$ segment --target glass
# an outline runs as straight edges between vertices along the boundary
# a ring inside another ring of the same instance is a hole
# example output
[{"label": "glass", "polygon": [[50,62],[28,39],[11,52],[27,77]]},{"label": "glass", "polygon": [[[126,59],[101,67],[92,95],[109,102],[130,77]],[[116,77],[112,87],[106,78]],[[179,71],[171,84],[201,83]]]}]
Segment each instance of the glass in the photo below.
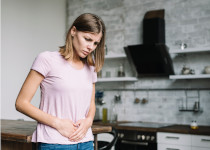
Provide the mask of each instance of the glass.
[{"label": "glass", "polygon": [[102,70],[100,70],[97,74],[98,79],[99,78],[102,78]]},{"label": "glass", "polygon": [[116,123],[117,121],[117,115],[115,103],[113,100],[111,107],[112,106],[110,113],[110,120],[109,118],[110,122],[111,123]]},{"label": "glass", "polygon": [[111,77],[111,72],[110,71],[106,71],[106,77]]}]

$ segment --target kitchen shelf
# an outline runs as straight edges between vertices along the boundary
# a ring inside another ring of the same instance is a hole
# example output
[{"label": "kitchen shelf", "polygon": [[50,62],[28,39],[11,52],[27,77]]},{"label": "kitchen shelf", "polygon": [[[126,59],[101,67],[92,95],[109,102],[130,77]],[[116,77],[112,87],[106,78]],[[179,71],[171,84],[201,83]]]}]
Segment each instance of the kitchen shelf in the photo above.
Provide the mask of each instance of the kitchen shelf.
[{"label": "kitchen shelf", "polygon": [[190,53],[203,52],[210,52],[210,47],[206,47],[204,48],[188,48],[181,50],[182,49],[176,50],[171,50],[168,52],[172,54],[175,53],[173,54],[184,53]]},{"label": "kitchen shelf", "polygon": [[199,75],[170,75],[169,78],[172,79],[199,79],[210,78],[210,74],[201,74]]},{"label": "kitchen shelf", "polygon": [[122,58],[126,58],[126,55],[124,54],[120,54],[116,55],[105,55],[105,59],[115,59]]},{"label": "kitchen shelf", "polygon": [[[96,82],[131,82],[138,81],[137,77],[133,76],[135,77],[130,76],[132,77],[114,77],[100,78],[96,79],[99,80]],[[123,59],[128,57],[124,54],[114,54],[112,55],[108,54],[110,55],[105,55],[105,58],[106,60],[109,59],[107,60],[112,59]]]},{"label": "kitchen shelf", "polygon": [[203,112],[203,109],[201,108],[197,110],[196,110],[193,108],[180,107],[179,110],[180,111],[190,111],[196,113],[201,112],[199,113]]},{"label": "kitchen shelf", "polygon": [[139,80],[135,77],[113,77],[109,78],[100,78],[96,79],[99,80],[96,82],[110,82],[123,81],[135,81]]}]

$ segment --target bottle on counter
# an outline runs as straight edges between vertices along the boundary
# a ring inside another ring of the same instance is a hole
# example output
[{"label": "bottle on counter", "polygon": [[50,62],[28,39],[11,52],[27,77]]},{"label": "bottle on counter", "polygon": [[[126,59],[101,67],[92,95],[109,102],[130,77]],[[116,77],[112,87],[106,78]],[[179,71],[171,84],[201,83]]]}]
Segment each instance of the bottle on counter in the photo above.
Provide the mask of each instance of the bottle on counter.
[{"label": "bottle on counter", "polygon": [[190,127],[192,128],[190,129],[198,129],[198,126],[196,121],[194,119],[191,123]]},{"label": "bottle on counter", "polygon": [[109,117],[110,123],[116,123],[117,121],[117,115],[116,106],[114,101],[112,101],[112,103],[110,111],[110,116]]},{"label": "bottle on counter", "polygon": [[105,123],[107,122],[107,112],[108,114],[107,110],[109,110],[107,108],[103,108],[102,111],[102,122]]}]

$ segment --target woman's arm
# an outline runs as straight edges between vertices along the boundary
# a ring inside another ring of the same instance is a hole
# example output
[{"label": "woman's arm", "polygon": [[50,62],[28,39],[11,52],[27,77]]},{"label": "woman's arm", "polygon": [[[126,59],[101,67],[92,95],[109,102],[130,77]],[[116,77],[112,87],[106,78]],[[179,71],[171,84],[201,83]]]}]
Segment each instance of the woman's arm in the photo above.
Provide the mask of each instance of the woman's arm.
[{"label": "woman's arm", "polygon": [[68,120],[60,119],[45,112],[32,105],[31,102],[32,99],[40,84],[44,78],[41,74],[33,70],[31,70],[28,75],[22,87],[16,100],[16,102],[15,106],[17,110],[18,111],[32,118],[41,123],[52,127],[58,130],[63,136],[68,137],[71,135],[76,128],[73,125],[72,121],[70,120]]},{"label": "woman's arm", "polygon": [[85,136],[88,130],[92,125],[94,118],[96,109],[95,104],[95,84],[93,84],[93,89],[92,93],[90,106],[88,114],[85,119],[79,120],[76,124],[77,127],[78,125],[78,128],[72,135],[69,139],[72,141],[76,141],[75,142],[82,140]]},{"label": "woman's arm", "polygon": [[91,102],[88,114],[86,118],[87,119],[88,119],[90,124],[88,125],[91,127],[93,122],[96,110],[95,101],[95,82],[93,85],[93,89],[92,93]]}]

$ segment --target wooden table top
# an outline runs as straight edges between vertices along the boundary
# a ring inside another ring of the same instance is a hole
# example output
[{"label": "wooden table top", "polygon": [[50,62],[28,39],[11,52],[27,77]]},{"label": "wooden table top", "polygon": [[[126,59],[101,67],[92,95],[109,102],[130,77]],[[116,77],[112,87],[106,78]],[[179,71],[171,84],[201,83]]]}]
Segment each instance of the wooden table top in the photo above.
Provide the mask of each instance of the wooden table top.
[{"label": "wooden table top", "polygon": [[[4,140],[14,141],[23,142],[31,142],[32,134],[35,131],[37,123],[34,121],[26,121],[8,120],[1,120],[1,139]],[[112,128],[111,126],[95,125],[93,125],[92,128],[93,134],[105,133],[106,132],[111,132]]]}]

